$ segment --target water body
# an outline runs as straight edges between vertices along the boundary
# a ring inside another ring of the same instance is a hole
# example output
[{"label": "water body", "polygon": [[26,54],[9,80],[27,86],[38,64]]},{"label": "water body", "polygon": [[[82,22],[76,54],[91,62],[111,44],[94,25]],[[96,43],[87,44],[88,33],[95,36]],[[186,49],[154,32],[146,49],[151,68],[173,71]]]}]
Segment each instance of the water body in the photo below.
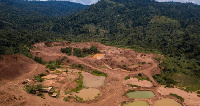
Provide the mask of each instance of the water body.
[{"label": "water body", "polygon": [[81,98],[85,101],[95,99],[95,97],[96,97],[100,94],[100,90],[94,88],[91,88],[87,89],[83,89],[78,92],[80,93],[74,94],[77,96]]},{"label": "water body", "polygon": [[151,98],[155,96],[153,92],[151,91],[133,91],[135,92],[130,92],[126,94],[129,98],[139,99],[144,98]]},{"label": "water body", "polygon": [[145,101],[134,101],[136,102],[131,102],[124,105],[125,106],[149,106],[149,104]]},{"label": "water body", "polygon": [[155,101],[154,105],[152,106],[181,106],[181,104],[177,102],[173,99],[170,99],[167,98],[163,99]]},{"label": "water body", "polygon": [[82,72],[83,77],[84,75],[83,81],[83,85],[86,87],[91,87],[96,88],[103,85],[106,77],[102,76],[96,76],[86,72]]}]

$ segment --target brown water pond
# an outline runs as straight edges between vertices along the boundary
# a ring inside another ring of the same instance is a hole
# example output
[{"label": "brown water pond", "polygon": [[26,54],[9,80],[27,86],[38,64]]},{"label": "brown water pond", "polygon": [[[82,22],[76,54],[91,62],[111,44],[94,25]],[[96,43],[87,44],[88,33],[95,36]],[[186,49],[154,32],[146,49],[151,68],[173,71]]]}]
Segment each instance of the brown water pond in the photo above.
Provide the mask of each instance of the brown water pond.
[{"label": "brown water pond", "polygon": [[87,89],[83,89],[78,92],[80,93],[74,94],[77,96],[81,98],[85,101],[95,99],[95,97],[96,97],[100,94],[100,90],[93,88],[89,88]]},{"label": "brown water pond", "polygon": [[162,99],[155,101],[155,102],[153,106],[181,106],[181,104],[180,104],[173,99],[165,98],[166,99]]}]

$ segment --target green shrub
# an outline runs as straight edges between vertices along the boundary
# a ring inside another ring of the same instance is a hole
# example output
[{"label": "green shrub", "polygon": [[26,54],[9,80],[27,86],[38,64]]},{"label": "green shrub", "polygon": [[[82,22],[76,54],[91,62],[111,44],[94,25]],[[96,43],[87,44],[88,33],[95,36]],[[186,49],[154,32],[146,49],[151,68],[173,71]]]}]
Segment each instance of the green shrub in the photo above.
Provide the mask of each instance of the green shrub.
[{"label": "green shrub", "polygon": [[83,100],[84,99],[75,95],[75,100],[78,102],[82,102]]},{"label": "green shrub", "polygon": [[64,48],[61,48],[61,52],[64,53],[68,54],[69,56],[72,55],[72,47],[68,47]]},{"label": "green shrub", "polygon": [[83,54],[91,54],[91,52],[89,48],[83,48],[82,51]]},{"label": "green shrub", "polygon": [[42,94],[41,94],[36,95],[42,98],[44,98],[46,97]]},{"label": "green shrub", "polygon": [[45,79],[41,77],[45,76],[47,75],[43,73],[41,74],[36,75],[38,76],[34,76],[34,79],[38,81],[39,82],[43,82],[44,80]]},{"label": "green shrub", "polygon": [[130,79],[130,76],[127,76],[123,79],[127,80]]},{"label": "green shrub", "polygon": [[43,88],[42,84],[37,84],[39,85],[26,85],[25,89],[28,93],[32,94],[36,94],[36,91],[41,91],[42,87]]},{"label": "green shrub", "polygon": [[72,64],[71,67],[73,70],[75,68],[83,70],[84,69],[84,65],[80,64]]},{"label": "green shrub", "polygon": [[174,96],[182,101],[184,101],[184,97],[183,99],[182,97],[177,95],[177,94],[170,93],[169,95]]},{"label": "green shrub", "polygon": [[128,86],[133,87],[139,87],[137,85],[127,84]]},{"label": "green shrub", "polygon": [[200,94],[200,91],[197,91],[197,94]]},{"label": "green shrub", "polygon": [[28,93],[32,94],[36,94],[36,92],[37,88],[34,86],[28,85],[27,84],[25,89]]},{"label": "green shrub", "polygon": [[4,59],[3,58],[0,54],[0,59]]},{"label": "green shrub", "polygon": [[96,46],[95,45],[91,45],[90,48],[91,53],[95,53],[93,54],[99,53],[99,52]]},{"label": "green shrub", "polygon": [[129,66],[126,65],[122,65],[123,69],[125,69]]},{"label": "green shrub", "polygon": [[34,57],[34,61],[35,61],[41,64],[45,64],[46,62],[41,59],[43,58],[36,56]]},{"label": "green shrub", "polygon": [[53,71],[54,70],[56,70],[56,68],[60,68],[60,66],[62,62],[59,60],[55,60],[57,61],[49,61],[46,65],[46,67]]},{"label": "green shrub", "polygon": [[72,96],[68,96],[63,99],[65,101],[69,101],[70,98],[74,98]]},{"label": "green shrub", "polygon": [[167,85],[165,84],[172,85],[170,84],[175,85],[177,84],[177,82],[170,78],[169,77],[158,74],[154,75],[153,76],[153,77],[158,83],[162,85]]},{"label": "green shrub", "polygon": [[107,77],[107,74],[103,72],[101,72],[97,70],[93,70],[91,74],[98,76],[103,76]]},{"label": "green shrub", "polygon": [[135,90],[129,90],[125,93],[135,92]]},{"label": "green shrub", "polygon": [[83,76],[80,71],[79,73],[78,71],[79,76],[75,81],[78,85],[75,89],[71,89],[71,90],[66,92],[66,94],[73,92],[77,92],[81,90],[84,86],[83,85]]},{"label": "green shrub", "polygon": [[73,48],[73,55],[79,57],[83,57],[83,55],[81,49],[77,48]]},{"label": "green shrub", "polygon": [[142,77],[142,74],[140,73],[137,75],[140,77]]},{"label": "green shrub", "polygon": [[125,105],[127,101],[123,101],[122,103],[121,101],[121,106],[124,106]]}]

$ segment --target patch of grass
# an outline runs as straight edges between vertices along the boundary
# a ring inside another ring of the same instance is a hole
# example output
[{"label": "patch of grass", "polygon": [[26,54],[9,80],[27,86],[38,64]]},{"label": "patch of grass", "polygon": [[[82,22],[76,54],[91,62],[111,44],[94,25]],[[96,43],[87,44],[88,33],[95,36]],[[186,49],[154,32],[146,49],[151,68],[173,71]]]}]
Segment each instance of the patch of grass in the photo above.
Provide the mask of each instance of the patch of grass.
[{"label": "patch of grass", "polygon": [[129,90],[125,93],[135,92],[135,90]]},{"label": "patch of grass", "polygon": [[138,87],[140,86],[129,84],[127,84],[128,86],[133,87]]},{"label": "patch of grass", "polygon": [[69,56],[72,55],[72,47],[68,47],[64,48],[61,48],[61,52],[64,53],[68,54]]},{"label": "patch of grass", "polygon": [[79,98],[76,94],[75,97],[74,97],[77,103],[78,102],[82,102],[83,100],[84,99],[80,97]]},{"label": "patch of grass", "polygon": [[121,106],[124,106],[125,105],[127,101],[123,101],[122,103],[121,101]]},{"label": "patch of grass", "polygon": [[41,93],[36,96],[38,96],[45,99],[45,98],[44,94],[41,94]]},{"label": "patch of grass", "polygon": [[79,69],[84,70],[84,65],[80,64],[72,64],[71,67],[73,69]]},{"label": "patch of grass", "polygon": [[183,100],[185,99],[180,96],[176,94],[170,93],[169,95],[173,96],[181,100],[181,101],[185,101]]},{"label": "patch of grass", "polygon": [[62,73],[62,71],[60,71],[56,70],[56,73]]},{"label": "patch of grass", "polygon": [[41,57],[35,56],[34,58],[34,62],[35,61],[39,63],[44,65],[45,64],[47,63],[44,61],[43,60]]},{"label": "patch of grass", "polygon": [[197,91],[197,94],[200,94],[200,91]]},{"label": "patch of grass", "polygon": [[34,76],[34,79],[38,81],[39,82],[43,82],[44,80],[45,79],[41,77],[45,76],[47,75],[43,73],[41,74],[36,75],[38,76]]},{"label": "patch of grass", "polygon": [[200,90],[200,79],[198,77],[187,75],[182,73],[178,73],[172,76],[174,77],[172,77],[174,80],[178,82],[178,86],[185,88],[184,90],[188,92],[191,91],[196,91]]},{"label": "patch of grass", "polygon": [[74,98],[72,96],[68,96],[63,99],[65,101],[71,101],[68,99]]},{"label": "patch of grass", "polygon": [[170,78],[166,76],[159,74],[155,74],[157,75],[153,75],[153,77],[159,84],[164,85],[176,85],[177,83],[177,82]]},{"label": "patch of grass", "polygon": [[65,94],[68,94],[72,92],[77,92],[81,90],[84,86],[83,85],[83,76],[80,71],[79,73],[78,71],[79,76],[75,81],[78,85],[75,89],[71,89],[70,91],[65,92]]},{"label": "patch of grass", "polygon": [[139,80],[146,80],[152,82],[149,78],[150,77],[143,77],[141,73],[139,73],[138,76],[132,78],[137,78]]},{"label": "patch of grass", "polygon": [[123,67],[121,68],[126,69],[128,66],[124,64],[124,65],[121,66]]},{"label": "patch of grass", "polygon": [[127,80],[130,79],[130,76],[127,76],[123,79]]},{"label": "patch of grass", "polygon": [[91,74],[94,75],[99,76],[103,76],[107,77],[107,74],[98,70],[93,70]]},{"label": "patch of grass", "polygon": [[60,68],[62,66],[60,66],[62,62],[63,61],[57,60],[55,61],[49,61],[46,65],[46,67],[53,71],[57,69],[55,68]]},{"label": "patch of grass", "polygon": [[40,84],[36,85],[26,85],[25,89],[28,93],[32,94],[36,94],[36,91],[42,91],[40,90],[44,87]]},{"label": "patch of grass", "polygon": [[199,97],[200,97],[200,95],[196,95]]}]

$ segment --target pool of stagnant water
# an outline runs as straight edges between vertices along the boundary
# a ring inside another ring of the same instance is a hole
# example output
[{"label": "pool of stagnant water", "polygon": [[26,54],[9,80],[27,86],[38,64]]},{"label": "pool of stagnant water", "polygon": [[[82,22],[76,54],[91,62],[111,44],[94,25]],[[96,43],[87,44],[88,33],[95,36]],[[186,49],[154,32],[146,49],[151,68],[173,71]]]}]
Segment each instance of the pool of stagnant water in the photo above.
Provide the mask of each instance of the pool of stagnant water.
[{"label": "pool of stagnant water", "polygon": [[127,96],[130,98],[139,99],[141,99],[144,98],[142,99],[147,98],[151,98],[155,96],[153,92],[151,91],[132,91],[134,92],[130,92],[126,93],[126,97]]},{"label": "pool of stagnant water", "polygon": [[149,104],[145,101],[134,101],[136,102],[131,102],[124,105],[125,106],[149,106]]},{"label": "pool of stagnant water", "polygon": [[100,90],[99,90],[95,88],[90,88],[86,89],[83,89],[77,92],[79,93],[75,94],[77,96],[81,98],[85,101],[95,99],[95,97],[96,97],[100,94]]},{"label": "pool of stagnant water", "polygon": [[180,106],[182,105],[174,100],[175,99],[163,98],[165,99],[161,99],[154,102],[153,106]]},{"label": "pool of stagnant water", "polygon": [[106,77],[102,76],[96,76],[86,72],[82,72],[83,78],[83,86],[87,87],[91,87],[95,88],[99,87],[103,85]]}]

